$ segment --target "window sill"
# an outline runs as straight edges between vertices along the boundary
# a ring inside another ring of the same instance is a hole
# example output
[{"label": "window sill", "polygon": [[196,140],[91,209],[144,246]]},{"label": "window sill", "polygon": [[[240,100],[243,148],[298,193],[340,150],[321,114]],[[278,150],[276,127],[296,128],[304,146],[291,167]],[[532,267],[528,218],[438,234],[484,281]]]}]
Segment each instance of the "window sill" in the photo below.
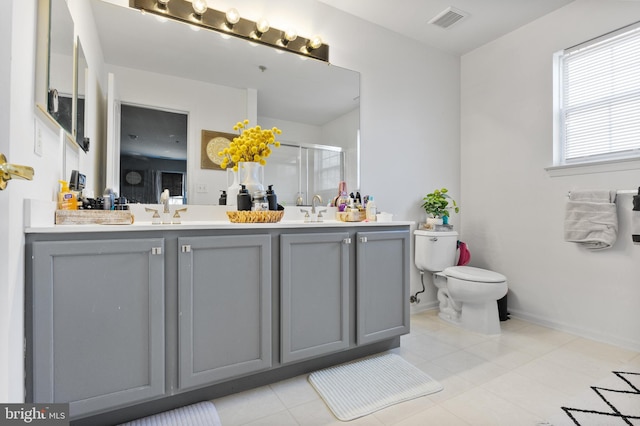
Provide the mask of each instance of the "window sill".
[{"label": "window sill", "polygon": [[550,177],[557,177],[588,174],[612,172],[630,170],[636,170],[640,169],[640,158],[635,158],[611,160],[564,165],[550,166],[545,168]]}]

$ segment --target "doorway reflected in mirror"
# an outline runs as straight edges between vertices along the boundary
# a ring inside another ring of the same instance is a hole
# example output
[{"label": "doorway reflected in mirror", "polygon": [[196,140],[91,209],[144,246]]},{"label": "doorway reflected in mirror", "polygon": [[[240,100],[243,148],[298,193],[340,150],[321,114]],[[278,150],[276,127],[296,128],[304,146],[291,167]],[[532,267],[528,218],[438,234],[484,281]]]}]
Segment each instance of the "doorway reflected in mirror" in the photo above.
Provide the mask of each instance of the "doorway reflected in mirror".
[{"label": "doorway reflected in mirror", "polygon": [[172,204],[187,204],[186,184],[187,164],[187,129],[188,115],[184,113],[174,112],[139,106],[123,104],[121,106],[120,141],[120,156],[121,170],[119,194],[127,198],[130,203],[156,204],[160,202],[160,195],[164,189],[169,189]]}]

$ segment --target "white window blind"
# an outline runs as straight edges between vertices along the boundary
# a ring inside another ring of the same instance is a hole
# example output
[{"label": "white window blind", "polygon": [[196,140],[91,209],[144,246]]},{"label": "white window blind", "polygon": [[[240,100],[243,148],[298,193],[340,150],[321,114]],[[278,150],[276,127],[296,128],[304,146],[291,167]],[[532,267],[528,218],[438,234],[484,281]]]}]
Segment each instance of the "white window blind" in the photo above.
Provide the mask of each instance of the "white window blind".
[{"label": "white window blind", "polygon": [[560,103],[559,117],[560,123],[560,164],[567,164],[619,158],[628,158],[640,156],[640,22],[631,26],[564,51],[560,56]]}]

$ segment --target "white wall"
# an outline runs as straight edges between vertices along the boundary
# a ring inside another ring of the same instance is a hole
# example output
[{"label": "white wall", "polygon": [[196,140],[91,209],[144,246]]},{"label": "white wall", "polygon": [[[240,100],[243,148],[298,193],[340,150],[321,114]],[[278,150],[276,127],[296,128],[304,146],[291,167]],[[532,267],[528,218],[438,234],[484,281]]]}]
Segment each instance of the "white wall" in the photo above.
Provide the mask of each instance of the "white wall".
[{"label": "white wall", "polygon": [[[237,0],[232,3],[250,20],[265,14],[275,28],[284,28],[294,22],[301,35],[321,34],[331,48],[331,63],[361,72],[362,192],[374,194],[380,209],[394,213],[398,220],[425,220],[420,208],[421,197],[436,187],[447,186],[455,197],[460,194],[459,139],[459,58],[429,48],[312,0]],[[11,95],[7,108],[4,96],[0,102],[0,111],[9,111],[9,147],[2,141],[0,147],[9,151],[11,161],[33,166],[36,171],[34,182],[11,182],[8,190],[0,194],[2,219],[8,211],[8,222],[0,221],[0,232],[8,238],[0,240],[0,250],[10,254],[0,258],[0,400],[17,402],[23,399],[23,381],[22,372],[24,268],[23,198],[52,200],[61,174],[63,152],[58,137],[42,125],[44,156],[33,154],[34,131],[34,49],[36,0],[12,0],[12,27],[5,25],[6,17],[1,20],[2,50],[11,42],[11,74],[3,64],[0,68],[0,94],[10,87]],[[90,25],[85,25],[80,31],[90,69],[95,73],[88,84],[100,103],[93,107],[97,115],[105,114],[106,75],[101,68],[102,55],[91,36]],[[81,169],[88,167],[95,183],[104,180],[104,125],[96,117],[92,129],[92,150],[89,156],[80,155],[77,161]],[[73,15],[87,6],[86,1],[68,0]],[[233,4],[229,1],[216,3],[216,8],[224,10]],[[433,291],[429,290],[424,301],[433,300]],[[417,271],[412,267],[412,279],[416,282]],[[8,136],[6,128],[1,128],[0,135]],[[5,60],[8,56],[1,50],[0,58]],[[420,286],[412,282],[412,293]]]},{"label": "white wall", "polygon": [[522,317],[569,331],[640,350],[640,246],[632,246],[629,223],[632,205],[630,195],[620,196],[618,204],[620,231],[617,244],[609,250],[592,252],[563,240],[563,217],[568,192],[572,189],[634,189],[640,185],[640,168],[629,170],[553,177],[544,169],[552,164],[552,53],[636,21],[640,15],[639,2],[617,1],[577,0],[571,4],[474,51],[462,57],[461,167],[462,173],[462,238],[470,245],[472,264],[498,271],[506,275],[509,281],[509,311]]}]

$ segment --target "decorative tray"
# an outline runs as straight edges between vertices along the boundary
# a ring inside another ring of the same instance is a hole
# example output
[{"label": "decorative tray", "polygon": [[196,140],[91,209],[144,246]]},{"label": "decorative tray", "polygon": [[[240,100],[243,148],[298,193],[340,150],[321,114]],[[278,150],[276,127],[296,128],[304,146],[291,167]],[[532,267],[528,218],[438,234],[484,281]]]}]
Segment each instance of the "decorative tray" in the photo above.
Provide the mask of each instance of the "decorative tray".
[{"label": "decorative tray", "polygon": [[55,224],[58,225],[101,224],[124,225],[128,225],[133,224],[134,218],[129,210],[124,210],[120,211],[116,210],[56,210],[55,215]]},{"label": "decorative tray", "polygon": [[231,223],[274,223],[279,222],[282,218],[284,214],[284,210],[280,210],[276,211],[227,211],[226,213]]}]

